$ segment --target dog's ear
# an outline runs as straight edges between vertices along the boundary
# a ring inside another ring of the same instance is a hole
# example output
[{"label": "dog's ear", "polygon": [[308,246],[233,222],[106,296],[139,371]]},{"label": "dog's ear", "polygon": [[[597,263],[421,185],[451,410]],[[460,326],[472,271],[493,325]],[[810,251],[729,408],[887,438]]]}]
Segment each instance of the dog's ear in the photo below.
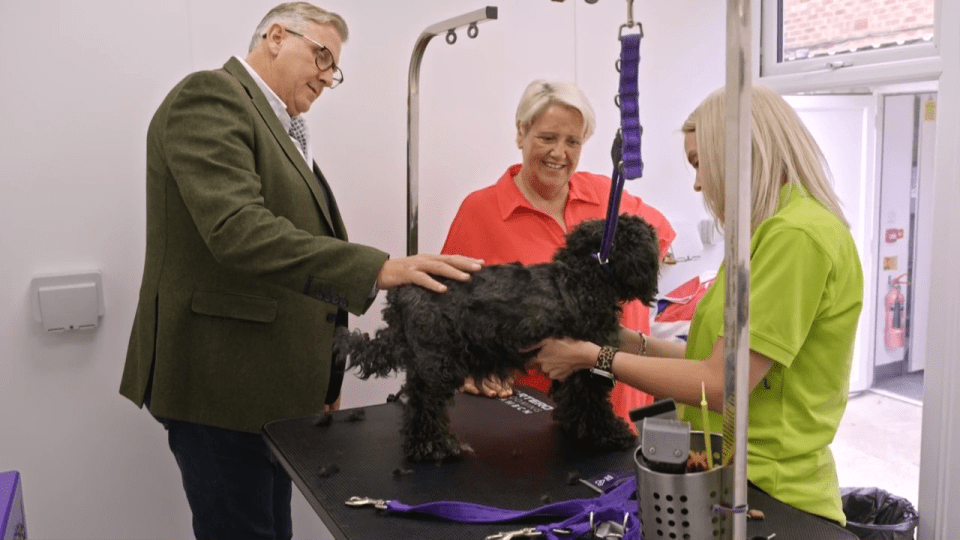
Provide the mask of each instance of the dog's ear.
[{"label": "dog's ear", "polygon": [[605,220],[585,220],[567,233],[565,247],[558,249],[554,256],[555,261],[562,260],[568,262],[591,257],[600,250],[605,226]]},{"label": "dog's ear", "polygon": [[659,241],[655,229],[640,217],[629,214],[621,214],[618,219],[618,223],[609,259],[610,264],[617,279],[619,296],[623,299],[638,299],[649,305],[656,299],[659,268]]},{"label": "dog's ear", "polygon": [[[619,215],[612,247],[607,261],[613,271],[617,289],[617,297],[623,300],[638,299],[649,306],[656,298],[659,267],[659,244],[656,232],[646,221],[637,216],[627,213]],[[561,261],[578,268],[587,264],[598,265],[592,256],[600,251],[606,224],[606,219],[584,221],[568,233],[565,247],[558,249],[554,256],[554,261]]]}]

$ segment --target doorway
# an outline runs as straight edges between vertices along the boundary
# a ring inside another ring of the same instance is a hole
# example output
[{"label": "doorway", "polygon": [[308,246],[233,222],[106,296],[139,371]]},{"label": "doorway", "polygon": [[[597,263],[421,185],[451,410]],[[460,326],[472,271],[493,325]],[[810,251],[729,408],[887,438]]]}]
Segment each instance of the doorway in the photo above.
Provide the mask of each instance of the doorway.
[{"label": "doorway", "polygon": [[918,504],[921,423],[927,322],[924,318],[931,295],[928,279],[934,239],[929,186],[932,181],[937,93],[930,87],[869,89],[855,94],[787,96],[820,146],[833,176],[834,186],[858,248],[864,275],[864,302],[858,329],[847,409],[832,447],[842,487],[878,487]]},{"label": "doorway", "polygon": [[872,387],[920,403],[923,398],[923,378],[926,354],[926,317],[931,296],[930,282],[921,276],[929,276],[929,264],[934,235],[929,223],[931,203],[926,187],[933,182],[936,115],[936,92],[887,94],[880,96],[881,127],[880,162],[878,178],[878,223],[875,268],[876,276],[873,353],[874,363]]}]

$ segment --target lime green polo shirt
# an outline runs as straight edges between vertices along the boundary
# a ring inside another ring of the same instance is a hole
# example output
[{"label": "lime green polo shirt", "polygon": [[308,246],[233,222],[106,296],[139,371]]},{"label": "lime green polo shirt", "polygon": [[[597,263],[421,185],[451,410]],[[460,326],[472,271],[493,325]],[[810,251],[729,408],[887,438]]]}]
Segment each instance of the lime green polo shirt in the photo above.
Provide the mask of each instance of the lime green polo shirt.
[{"label": "lime green polo shirt", "polygon": [[[832,442],[846,407],[855,336],[862,305],[863,275],[855,244],[847,226],[802,190],[782,187],[778,212],[758,226],[751,239],[750,328],[750,348],[774,360],[769,372],[750,394],[748,440],[748,479],[776,498],[799,509],[845,523],[834,460],[828,445]],[[692,359],[707,359],[717,339],[724,335],[724,269],[721,265],[715,284],[703,297],[692,320],[686,355]],[[704,429],[699,409],[689,408],[682,415],[696,429]],[[722,432],[722,415],[711,413],[711,431]]]}]

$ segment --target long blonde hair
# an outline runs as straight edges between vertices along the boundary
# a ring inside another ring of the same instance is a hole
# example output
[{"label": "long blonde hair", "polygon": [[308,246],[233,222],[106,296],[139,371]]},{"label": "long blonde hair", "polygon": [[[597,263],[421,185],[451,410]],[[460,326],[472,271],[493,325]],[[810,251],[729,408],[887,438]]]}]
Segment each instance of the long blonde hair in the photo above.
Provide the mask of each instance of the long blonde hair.
[{"label": "long blonde hair", "polygon": [[[751,231],[777,212],[781,185],[786,184],[799,188],[814,198],[849,227],[833,188],[828,165],[819,147],[794,109],[777,93],[768,87],[756,86],[752,90],[751,203]],[[681,128],[684,133],[695,132],[698,150],[701,187],[708,208],[720,224],[724,224],[725,118],[725,90],[721,89],[709,95],[689,116]]]}]

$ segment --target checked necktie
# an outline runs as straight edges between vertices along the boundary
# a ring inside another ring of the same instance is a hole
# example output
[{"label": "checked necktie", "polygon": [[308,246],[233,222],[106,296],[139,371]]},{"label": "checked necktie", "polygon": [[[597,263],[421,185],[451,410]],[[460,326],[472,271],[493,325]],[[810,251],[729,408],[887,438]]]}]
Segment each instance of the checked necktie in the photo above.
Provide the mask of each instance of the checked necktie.
[{"label": "checked necktie", "polygon": [[303,155],[307,156],[307,150],[306,127],[304,119],[299,115],[291,118],[291,127],[290,125],[289,133],[298,144]]},{"label": "checked necktie", "polygon": [[[299,115],[291,118],[291,125],[288,132],[297,143],[304,157],[308,156],[307,150],[306,129],[305,120]],[[322,201],[330,201],[330,194],[326,185],[317,177],[316,179],[321,192],[320,196]]]}]

